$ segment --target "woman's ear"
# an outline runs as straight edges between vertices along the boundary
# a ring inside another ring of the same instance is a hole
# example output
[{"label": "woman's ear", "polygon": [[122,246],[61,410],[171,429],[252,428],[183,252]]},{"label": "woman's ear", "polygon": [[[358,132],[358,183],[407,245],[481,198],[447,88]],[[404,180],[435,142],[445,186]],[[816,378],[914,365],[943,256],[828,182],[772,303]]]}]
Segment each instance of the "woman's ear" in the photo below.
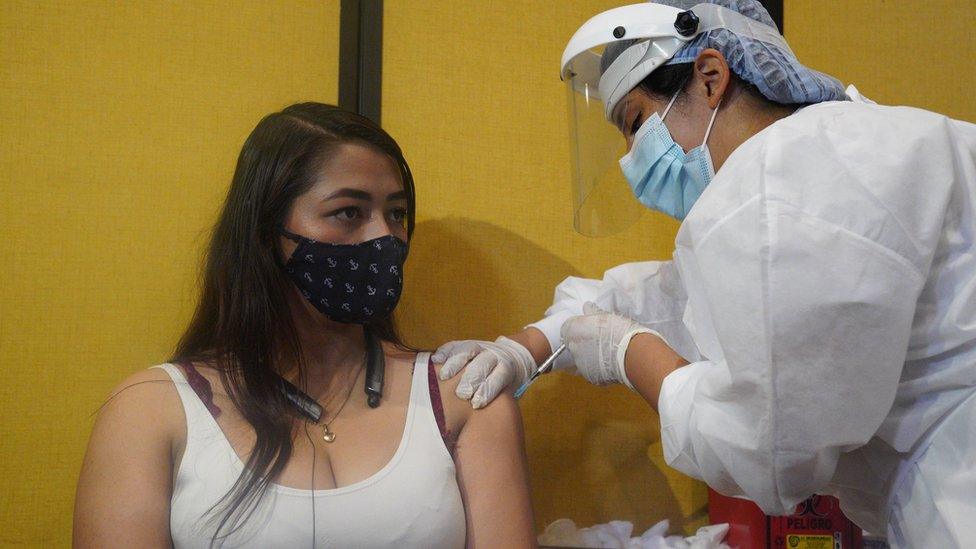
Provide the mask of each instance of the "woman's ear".
[{"label": "woman's ear", "polygon": [[695,59],[693,77],[704,90],[710,109],[716,109],[728,88],[731,78],[731,72],[723,55],[717,50],[709,48],[702,51]]}]

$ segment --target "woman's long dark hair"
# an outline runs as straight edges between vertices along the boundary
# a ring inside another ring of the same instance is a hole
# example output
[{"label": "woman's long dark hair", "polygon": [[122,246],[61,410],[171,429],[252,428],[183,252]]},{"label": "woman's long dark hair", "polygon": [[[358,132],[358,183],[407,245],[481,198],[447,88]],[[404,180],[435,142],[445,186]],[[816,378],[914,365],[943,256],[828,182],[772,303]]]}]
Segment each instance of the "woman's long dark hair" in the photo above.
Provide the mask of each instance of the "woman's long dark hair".
[{"label": "woman's long dark hair", "polygon": [[[290,406],[278,391],[277,378],[282,369],[298,365],[300,380],[304,380],[302,354],[287,297],[293,286],[281,267],[279,231],[295,199],[310,189],[321,171],[342,144],[355,143],[370,146],[390,157],[397,164],[408,202],[407,233],[412,236],[415,220],[415,191],[411,173],[397,143],[375,123],[359,115],[325,104],[303,102],[262,118],[244,143],[225,203],[213,231],[203,268],[201,296],[193,318],[178,344],[171,362],[203,361],[216,367],[231,401],[255,431],[256,442],[243,471],[230,491],[210,510],[222,509],[213,541],[238,529],[253,511],[265,491],[283,470],[293,451],[293,416]],[[402,345],[391,315],[367,326],[380,339]]]}]

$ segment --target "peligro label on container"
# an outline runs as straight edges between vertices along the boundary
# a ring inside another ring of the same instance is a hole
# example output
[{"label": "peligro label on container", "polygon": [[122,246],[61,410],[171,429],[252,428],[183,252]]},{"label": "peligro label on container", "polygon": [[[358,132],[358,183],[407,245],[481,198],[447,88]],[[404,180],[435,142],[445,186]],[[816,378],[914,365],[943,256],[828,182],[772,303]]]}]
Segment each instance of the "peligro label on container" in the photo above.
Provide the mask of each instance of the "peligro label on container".
[{"label": "peligro label on container", "polygon": [[834,498],[822,496],[813,496],[799,505],[793,515],[769,518],[769,532],[772,547],[784,547],[788,549],[852,549],[860,546],[860,530],[844,516]]},{"label": "peligro label on container", "polygon": [[827,535],[793,534],[786,535],[786,546],[791,549],[835,549],[835,544],[833,536]]}]

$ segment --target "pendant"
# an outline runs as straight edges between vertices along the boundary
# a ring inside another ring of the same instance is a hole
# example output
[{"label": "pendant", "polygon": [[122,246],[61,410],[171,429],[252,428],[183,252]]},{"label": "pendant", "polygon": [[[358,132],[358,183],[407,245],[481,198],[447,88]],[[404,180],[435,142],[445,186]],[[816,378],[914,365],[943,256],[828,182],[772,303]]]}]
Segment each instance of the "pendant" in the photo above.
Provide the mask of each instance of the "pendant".
[{"label": "pendant", "polygon": [[323,425],[323,438],[325,442],[330,443],[334,442],[336,435],[333,431],[330,430],[328,425]]}]

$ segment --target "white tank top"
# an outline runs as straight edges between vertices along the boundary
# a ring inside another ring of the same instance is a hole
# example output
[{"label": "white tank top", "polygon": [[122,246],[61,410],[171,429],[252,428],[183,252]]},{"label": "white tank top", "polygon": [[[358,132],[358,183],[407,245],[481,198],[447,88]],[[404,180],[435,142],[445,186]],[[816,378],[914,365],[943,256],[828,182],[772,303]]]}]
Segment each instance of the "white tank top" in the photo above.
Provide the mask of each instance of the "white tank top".
[{"label": "white tank top", "polygon": [[[454,462],[444,443],[433,411],[428,383],[428,353],[420,353],[415,362],[409,403],[402,439],[392,459],[380,470],[366,479],[341,488],[311,491],[273,484],[251,517],[241,529],[216,543],[216,547],[302,548],[349,547],[447,548],[464,546],[466,527],[463,505],[456,479]],[[182,400],[187,420],[187,440],[171,499],[170,526],[175,548],[207,548],[219,521],[208,520],[207,511],[232,487],[244,466],[208,409],[189,385],[180,367],[172,364],[158,365],[171,376]],[[313,544],[312,498],[315,502],[315,539]]]}]

